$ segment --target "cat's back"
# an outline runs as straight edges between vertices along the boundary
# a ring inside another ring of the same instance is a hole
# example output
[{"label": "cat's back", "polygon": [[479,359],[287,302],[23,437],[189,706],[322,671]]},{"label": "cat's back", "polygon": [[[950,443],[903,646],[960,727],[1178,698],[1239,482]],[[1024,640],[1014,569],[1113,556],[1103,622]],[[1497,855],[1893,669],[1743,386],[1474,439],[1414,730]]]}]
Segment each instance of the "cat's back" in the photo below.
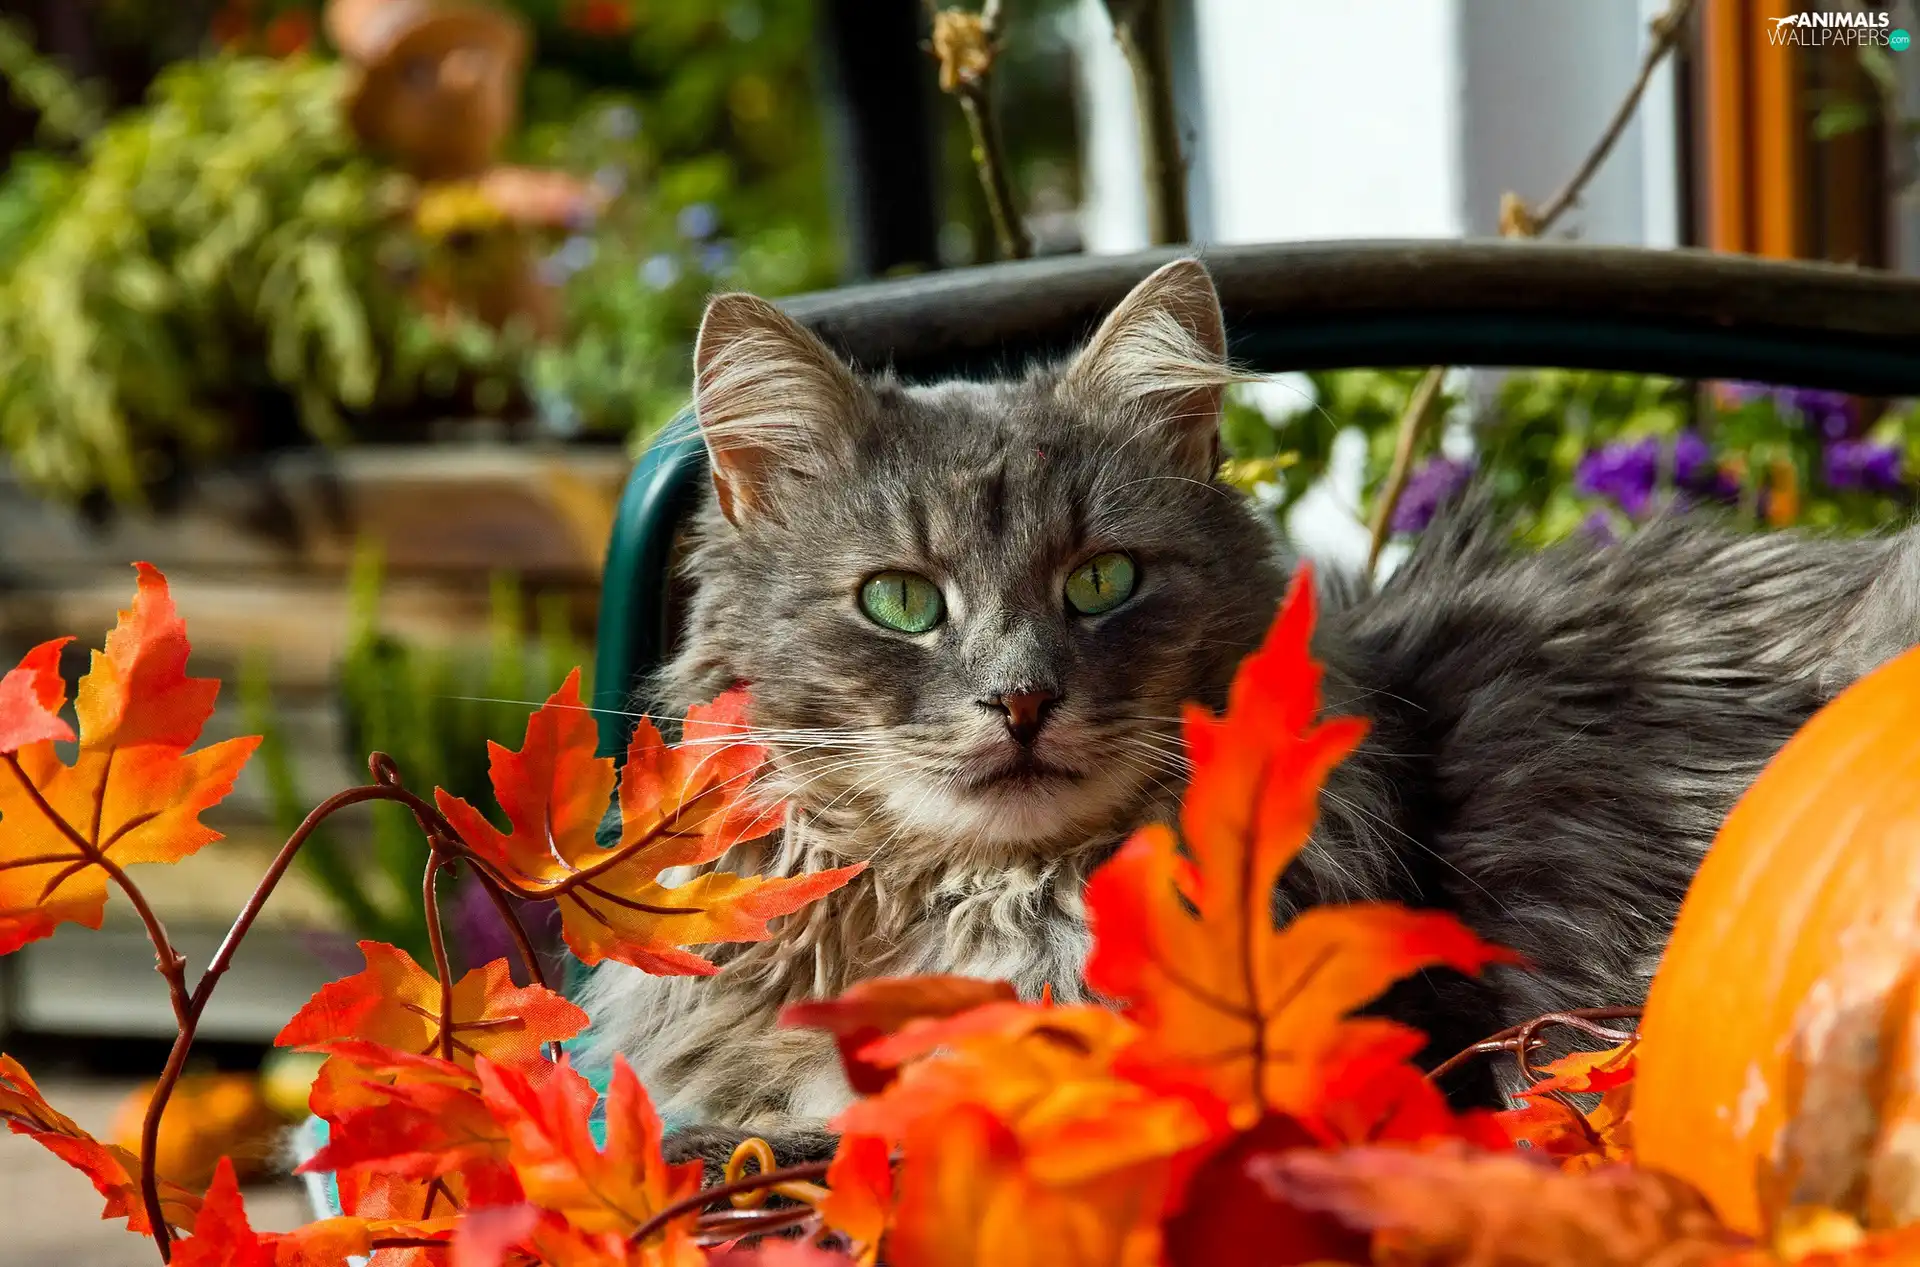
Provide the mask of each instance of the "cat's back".
[{"label": "cat's back", "polygon": [[[1320,650],[1330,660],[1329,709],[1367,714],[1375,729],[1358,762],[1329,788],[1391,787],[1390,811],[1370,815],[1323,813],[1323,826],[1353,849],[1387,859],[1403,899],[1456,910],[1483,935],[1522,951],[1539,971],[1505,979],[1497,1008],[1504,1021],[1568,1006],[1637,1002],[1695,867],[1728,809],[1793,731],[1857,671],[1873,589],[1912,548],[1911,539],[1843,540],[1793,534],[1737,534],[1703,518],[1670,517],[1613,546],[1578,542],[1538,552],[1514,552],[1483,518],[1446,524],[1380,591],[1335,608],[1323,623]],[[1912,611],[1887,611],[1879,623],[1908,622],[1903,644],[1913,641]]]}]

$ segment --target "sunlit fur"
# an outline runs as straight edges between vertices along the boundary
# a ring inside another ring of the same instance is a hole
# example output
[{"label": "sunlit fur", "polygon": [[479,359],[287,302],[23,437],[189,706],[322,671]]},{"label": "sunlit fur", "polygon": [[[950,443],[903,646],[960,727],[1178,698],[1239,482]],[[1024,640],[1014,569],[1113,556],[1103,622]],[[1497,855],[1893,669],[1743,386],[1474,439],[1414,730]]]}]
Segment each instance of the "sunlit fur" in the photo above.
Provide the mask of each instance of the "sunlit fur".
[{"label": "sunlit fur", "polygon": [[[723,861],[727,868],[783,875],[862,859],[869,872],[784,924],[771,942],[717,949],[721,977],[671,980],[603,968],[587,992],[598,1054],[627,1052],[669,1115],[726,1128],[698,1137],[720,1155],[739,1129],[778,1133],[790,1158],[849,1096],[826,1038],[773,1025],[780,1004],[835,994],[860,977],[945,972],[1013,980],[1024,994],[1083,998],[1081,883],[1133,826],[1172,813],[1185,777],[1177,720],[1183,700],[1220,706],[1235,664],[1263,635],[1290,569],[1261,515],[1211,477],[1219,390],[1229,380],[1210,283],[1191,263],[1142,286],[1072,363],[1009,381],[910,385],[851,374],[765,304],[719,301],[729,339],[702,338],[703,362],[749,337],[754,355],[702,380],[701,419],[730,445],[718,479],[736,511],[702,510],[684,568],[696,590],[679,652],[652,694],[671,713],[744,680],[754,689],[754,736],[773,753],[771,788],[794,806],[783,834]],[[1373,733],[1328,782],[1313,843],[1282,883],[1278,916],[1316,902],[1382,898],[1448,909],[1532,963],[1476,982],[1425,973],[1391,993],[1383,1008],[1433,1034],[1431,1057],[1550,1008],[1639,1001],[1690,875],[1724,813],[1789,733],[1839,688],[1912,642],[1920,619],[1920,551],[1912,534],[1864,541],[1734,533],[1701,515],[1657,522],[1612,548],[1575,541],[1538,554],[1510,551],[1502,528],[1468,506],[1428,532],[1410,563],[1377,593],[1329,577],[1315,651],[1327,664],[1328,711],[1368,716]],[[1018,754],[984,696],[1039,682],[1063,693],[1034,754],[1068,776],[978,784]],[[921,572],[943,589],[947,623],[921,636],[883,630],[858,610],[860,582],[889,568]],[[1138,593],[1107,615],[1075,616],[1061,594],[1072,568],[1106,550],[1126,550],[1139,565]],[[749,421],[771,408],[754,366],[776,383],[810,382],[834,407],[787,407],[757,450]],[[1483,1076],[1452,1087],[1463,1100],[1493,1095]]]}]

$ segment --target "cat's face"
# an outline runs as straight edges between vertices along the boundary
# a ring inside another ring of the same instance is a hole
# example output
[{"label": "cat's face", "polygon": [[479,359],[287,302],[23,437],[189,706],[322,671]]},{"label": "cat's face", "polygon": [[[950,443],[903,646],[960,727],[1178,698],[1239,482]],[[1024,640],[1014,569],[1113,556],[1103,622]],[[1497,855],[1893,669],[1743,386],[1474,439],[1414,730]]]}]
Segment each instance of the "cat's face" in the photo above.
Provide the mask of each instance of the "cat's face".
[{"label": "cat's face", "polygon": [[700,588],[681,673],[752,684],[755,726],[771,747],[784,791],[810,812],[853,826],[875,848],[1000,857],[1067,850],[1167,803],[1183,782],[1177,719],[1184,700],[1218,701],[1235,664],[1263,633],[1282,580],[1269,536],[1237,495],[1213,482],[1215,427],[1225,372],[1217,302],[1199,265],[1184,263],[1145,282],[1072,365],[1018,382],[910,387],[856,379],[806,334],[757,301],[718,300],[703,333],[699,405],[715,467],[716,505],[693,563]]}]

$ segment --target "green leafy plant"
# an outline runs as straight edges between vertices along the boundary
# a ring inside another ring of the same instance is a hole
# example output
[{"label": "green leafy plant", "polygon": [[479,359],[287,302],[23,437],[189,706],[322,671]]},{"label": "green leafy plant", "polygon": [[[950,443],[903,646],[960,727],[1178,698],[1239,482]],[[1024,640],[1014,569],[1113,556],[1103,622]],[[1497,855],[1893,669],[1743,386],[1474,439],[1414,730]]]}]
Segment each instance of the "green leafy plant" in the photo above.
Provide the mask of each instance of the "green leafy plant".
[{"label": "green leafy plant", "polygon": [[222,57],[173,65],[156,81],[148,104],[112,119],[71,160],[42,156],[13,168],[0,183],[0,438],[22,478],[65,497],[98,491],[133,499],[172,468],[271,432],[289,404],[308,436],[335,441],[348,435],[347,419],[414,394],[429,363],[457,363],[476,348],[423,333],[381,260],[407,196],[402,184],[356,149],[337,108],[346,79],[338,66],[314,61]]},{"label": "green leafy plant", "polygon": [[[337,681],[346,752],[385,752],[418,774],[423,782],[463,796],[487,789],[487,741],[507,742],[524,730],[528,713],[588,657],[571,632],[563,595],[546,595],[534,605],[534,636],[528,637],[527,604],[518,582],[504,573],[493,578],[487,641],[483,645],[425,646],[401,640],[382,628],[379,613],[383,568],[378,550],[363,545],[350,578],[352,629]],[[299,858],[356,936],[385,940],[424,955],[424,897],[417,885],[418,828],[404,807],[380,804],[373,809],[371,839],[353,843],[323,830]],[[245,667],[240,681],[245,725],[261,735],[260,761],[278,827],[291,833],[310,805],[294,769],[288,730],[273,701],[267,666],[258,656]]]},{"label": "green leafy plant", "polygon": [[[1874,531],[1911,512],[1920,488],[1920,408],[1852,398],[1841,393],[1735,384],[1696,385],[1657,376],[1573,370],[1541,370],[1506,375],[1484,405],[1467,410],[1457,384],[1445,388],[1439,409],[1461,415],[1454,455],[1430,455],[1417,469],[1393,517],[1397,536],[1411,536],[1477,471],[1521,540],[1538,547],[1582,531],[1604,538],[1619,536],[1666,504],[1720,507],[1734,522],[1761,529],[1800,524],[1848,532]],[[1266,485],[1276,509],[1283,514],[1326,472],[1335,436],[1353,430],[1366,438],[1364,496],[1377,497],[1391,460],[1398,420],[1421,374],[1410,370],[1356,370],[1310,374],[1297,404],[1264,410],[1244,396],[1231,402],[1223,425],[1223,447],[1249,486]]]}]

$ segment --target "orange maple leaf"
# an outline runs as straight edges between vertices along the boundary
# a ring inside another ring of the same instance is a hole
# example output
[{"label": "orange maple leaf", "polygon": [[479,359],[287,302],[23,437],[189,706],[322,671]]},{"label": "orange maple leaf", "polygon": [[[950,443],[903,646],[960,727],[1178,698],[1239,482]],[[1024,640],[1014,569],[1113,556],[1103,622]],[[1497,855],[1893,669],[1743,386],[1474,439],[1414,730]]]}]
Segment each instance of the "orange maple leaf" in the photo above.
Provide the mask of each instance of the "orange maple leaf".
[{"label": "orange maple leaf", "polygon": [[969,1104],[988,1110],[1018,1138],[1026,1166],[1045,1183],[1072,1184],[1143,1163],[1164,1162],[1221,1134],[1225,1126],[1222,1108],[1203,1087],[1177,1069],[1134,1064],[1125,1058],[1139,1043],[1140,1030],[1125,1017],[1099,1006],[1058,1007],[994,1002],[948,1018],[914,1020],[897,1034],[870,1044],[860,1055],[878,1065],[903,1065],[899,1077],[878,1095],[856,1102],[833,1121],[837,1129],[902,1143],[918,1121],[942,1116],[956,1105]]},{"label": "orange maple leaf", "polygon": [[445,1224],[377,1223],[350,1217],[338,1217],[309,1224],[287,1233],[259,1233],[250,1226],[232,1163],[224,1157],[218,1164],[191,1237],[174,1243],[171,1260],[173,1267],[335,1267],[353,1257],[367,1255],[388,1239],[445,1241],[450,1229]]},{"label": "orange maple leaf", "polygon": [[1489,1152],[1460,1147],[1363,1147],[1336,1151],[1290,1150],[1248,1161],[1248,1172],[1275,1197],[1299,1209],[1326,1211],[1356,1230],[1374,1233],[1373,1262],[1381,1264],[1450,1264],[1459,1267],[1637,1267],[1656,1262],[1663,1267],[1706,1267],[1752,1244],[1720,1223],[1703,1197],[1681,1180],[1655,1172],[1615,1165],[1574,1176],[1516,1150]]},{"label": "orange maple leaf", "polygon": [[137,593],[78,685],[79,750],[71,767],[61,762],[54,741],[72,737],[48,721],[64,702],[64,686],[54,669],[59,643],[41,644],[4,679],[0,733],[18,748],[0,748],[0,954],[49,935],[63,921],[99,928],[110,879],[122,881],[121,868],[134,863],[177,862],[222,836],[199,821],[199,814],[225,797],[259,739],[237,737],[188,754],[213,708],[219,682],[185,676],[188,642],[161,572],[139,563]]},{"label": "orange maple leaf", "polygon": [[523,897],[556,901],[561,912],[563,938],[588,966],[610,958],[658,974],[710,975],[718,969],[684,945],[766,940],[768,919],[795,911],[850,881],[865,864],[791,877],[767,878],[708,872],[671,888],[657,882],[661,871],[713,862],[736,844],[761,837],[779,826],[783,809],[753,803],[749,781],[765,760],[762,749],[741,739],[746,732],[746,693],[735,690],[688,712],[681,744],[669,748],[650,722],[638,725],[618,777],[621,836],[611,848],[596,844],[595,834],[616,783],[615,762],[596,756],[597,726],[580,698],[578,671],[532,716],[520,751],[489,743],[490,781],[511,828],[503,834],[466,801],[436,788],[438,807],[486,867]]},{"label": "orange maple leaf", "polygon": [[1165,1164],[1147,1164],[1108,1170],[1089,1182],[1051,1184],[1035,1174],[1018,1134],[984,1105],[961,1102],[911,1122],[905,1135],[895,1225],[887,1240],[888,1262],[898,1267],[1151,1267],[1160,1262],[1161,1244],[1158,1222],[1166,1181]]},{"label": "orange maple leaf", "polygon": [[826,1177],[828,1195],[818,1208],[824,1225],[847,1236],[857,1247],[857,1260],[861,1267],[874,1267],[890,1216],[894,1192],[893,1168],[886,1141],[876,1136],[848,1135],[842,1137]]},{"label": "orange maple leaf", "polygon": [[[12,1133],[33,1139],[69,1165],[85,1174],[106,1201],[101,1218],[124,1218],[130,1231],[152,1233],[139,1187],[139,1158],[121,1147],[103,1144],[49,1104],[20,1063],[0,1054],[0,1116]],[[164,1179],[159,1186],[163,1214],[170,1227],[192,1229],[201,1206],[201,1197]]]},{"label": "orange maple leaf", "polygon": [[1396,1028],[1378,1030],[1348,1025],[1345,1040],[1330,1048],[1322,1068],[1319,1099],[1298,1119],[1323,1145],[1342,1146],[1381,1143],[1422,1143],[1451,1139],[1494,1150],[1509,1148],[1511,1141],[1495,1114],[1483,1110],[1455,1111],[1437,1085],[1411,1061],[1424,1045],[1423,1036],[1410,1029]]},{"label": "orange maple leaf", "polygon": [[1268,1113],[1307,1113],[1318,1097],[1325,1064],[1356,1029],[1375,1036],[1397,1029],[1389,1022],[1348,1016],[1404,976],[1439,965],[1470,973],[1517,957],[1481,941],[1450,915],[1381,903],[1313,908],[1274,931],[1271,900],[1281,872],[1308,842],[1324,777],[1362,739],[1366,723],[1355,718],[1318,722],[1320,668],[1308,655],[1313,609],[1309,574],[1302,568],[1263,646],[1240,665],[1221,718],[1194,704],[1186,707],[1185,732],[1193,773],[1181,814],[1181,834],[1159,824],[1139,831],[1089,880],[1086,898],[1095,944],[1085,972],[1089,987],[1123,1003],[1143,1029],[1143,1058],[1202,1070],[1243,1128]]},{"label": "orange maple leaf", "polygon": [[[1523,1143],[1574,1173],[1632,1160],[1632,1080],[1636,1067],[1637,1038],[1615,1048],[1596,1052],[1578,1051],[1542,1067],[1550,1075],[1516,1095],[1527,1103],[1494,1116],[1513,1141]],[[1596,1093],[1601,1093],[1599,1104],[1582,1112],[1559,1093]]]},{"label": "orange maple leaf", "polygon": [[[508,1157],[530,1204],[564,1219],[568,1227],[588,1238],[630,1238],[655,1212],[698,1189],[703,1168],[698,1162],[670,1166],[662,1157],[663,1126],[640,1082],[622,1057],[614,1057],[606,1105],[606,1150],[596,1148],[587,1120],[598,1098],[585,1080],[564,1063],[539,1087],[521,1072],[481,1059],[477,1070],[488,1107],[508,1138]],[[704,1257],[691,1241],[692,1213],[671,1221],[644,1244],[664,1263],[701,1263]]]},{"label": "orange maple leaf", "polygon": [[[363,971],[323,986],[286,1024],[275,1039],[276,1045],[307,1047],[337,1039],[356,1038],[423,1055],[434,1053],[443,1043],[441,985],[403,950],[383,942],[368,940],[357,943],[368,965]],[[449,1048],[452,1060],[469,1069],[478,1055],[521,1069],[531,1069],[544,1062],[541,1045],[570,1038],[589,1023],[585,1012],[555,992],[539,985],[513,986],[506,959],[499,959],[470,971],[451,987]]]},{"label": "orange maple leaf", "polygon": [[859,1054],[869,1045],[914,1020],[952,1016],[990,1002],[1014,1002],[1017,997],[1011,983],[948,975],[932,975],[900,978],[875,978],[857,982],[836,998],[787,1005],[780,1013],[780,1024],[825,1029],[834,1035],[851,1089],[864,1096],[882,1091],[895,1077],[893,1064],[876,1065]]},{"label": "orange maple leaf", "polygon": [[176,1267],[274,1267],[275,1251],[251,1227],[244,1208],[233,1166],[229,1159],[223,1158],[218,1162],[193,1235],[175,1244],[170,1262]]}]

